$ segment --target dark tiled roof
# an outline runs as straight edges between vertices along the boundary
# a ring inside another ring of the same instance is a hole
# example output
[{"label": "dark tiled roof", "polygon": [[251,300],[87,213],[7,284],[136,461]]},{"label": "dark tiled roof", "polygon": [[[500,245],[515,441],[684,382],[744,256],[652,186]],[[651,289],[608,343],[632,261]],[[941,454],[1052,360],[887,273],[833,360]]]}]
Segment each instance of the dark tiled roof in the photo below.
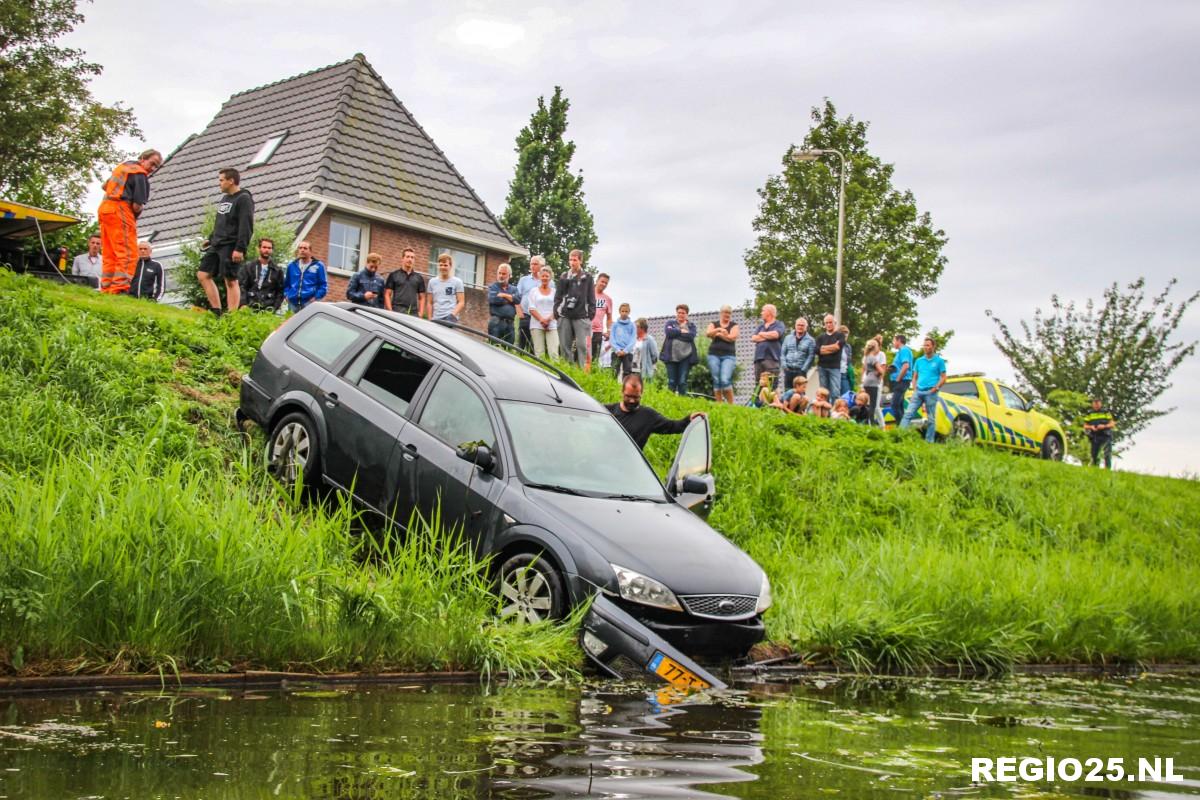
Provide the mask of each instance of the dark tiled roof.
[{"label": "dark tiled roof", "polygon": [[[361,54],[349,60],[231,96],[201,134],[190,137],[175,151],[152,179],[152,198],[139,222],[140,230],[156,232],[156,242],[172,241],[194,235],[205,204],[217,200],[216,171],[230,165],[242,171],[242,186],[253,193],[259,213],[269,208],[298,227],[316,205],[298,196],[305,191],[496,243],[497,247],[508,250],[517,244]],[[287,136],[266,165],[246,167],[270,136],[286,131]]]}]

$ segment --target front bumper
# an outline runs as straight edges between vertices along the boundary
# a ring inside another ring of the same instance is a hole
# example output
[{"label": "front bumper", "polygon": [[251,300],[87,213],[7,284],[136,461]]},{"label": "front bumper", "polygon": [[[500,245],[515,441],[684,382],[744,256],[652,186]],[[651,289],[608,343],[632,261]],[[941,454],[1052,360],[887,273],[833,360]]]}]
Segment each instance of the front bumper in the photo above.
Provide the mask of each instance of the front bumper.
[{"label": "front bumper", "polygon": [[761,615],[738,621],[724,621],[703,619],[684,613],[657,609],[617,599],[615,603],[642,624],[681,651],[693,657],[710,658],[738,658],[744,656],[751,647],[765,638],[765,628]]}]

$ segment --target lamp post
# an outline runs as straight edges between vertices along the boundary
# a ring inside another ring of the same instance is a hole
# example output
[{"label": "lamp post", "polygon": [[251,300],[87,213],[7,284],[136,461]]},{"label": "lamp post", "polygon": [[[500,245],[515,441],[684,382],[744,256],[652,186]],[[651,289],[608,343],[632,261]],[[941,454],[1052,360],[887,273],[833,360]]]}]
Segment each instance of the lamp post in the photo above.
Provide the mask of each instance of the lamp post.
[{"label": "lamp post", "polygon": [[843,258],[844,246],[846,171],[846,160],[844,154],[836,149],[810,149],[793,151],[791,158],[798,162],[811,162],[824,155],[836,154],[840,160],[840,186],[838,212],[837,255],[835,285],[835,304],[834,315],[840,325],[843,321],[842,316]]}]

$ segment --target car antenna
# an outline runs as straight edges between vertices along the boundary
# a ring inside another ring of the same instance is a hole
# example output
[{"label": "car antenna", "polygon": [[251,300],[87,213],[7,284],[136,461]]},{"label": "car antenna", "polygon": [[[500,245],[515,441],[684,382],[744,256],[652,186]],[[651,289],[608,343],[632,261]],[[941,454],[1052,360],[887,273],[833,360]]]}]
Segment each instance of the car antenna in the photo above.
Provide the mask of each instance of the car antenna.
[{"label": "car antenna", "polygon": [[558,393],[553,380],[548,379],[548,383],[550,387],[552,394],[554,398],[559,404],[563,404],[563,400]]}]

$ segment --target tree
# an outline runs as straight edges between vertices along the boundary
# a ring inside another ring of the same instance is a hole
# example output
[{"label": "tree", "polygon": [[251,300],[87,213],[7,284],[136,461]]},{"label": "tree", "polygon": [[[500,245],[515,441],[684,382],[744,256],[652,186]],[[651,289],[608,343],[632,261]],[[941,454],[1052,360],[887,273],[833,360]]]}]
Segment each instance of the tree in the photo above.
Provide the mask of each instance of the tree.
[{"label": "tree", "polygon": [[891,182],[894,168],[867,151],[867,124],[848,117],[839,120],[833,103],[827,99],[822,107],[812,108],[813,126],[799,146],[790,146],[782,161],[783,173],[770,176],[759,194],[761,201],[753,226],[758,235],[756,245],[745,253],[745,261],[759,304],[773,302],[786,323],[803,314],[815,320],[834,309],[840,162],[835,155],[804,164],[792,160],[793,151],[812,149],[838,149],[847,157],[847,175],[844,256],[843,321],[855,335],[891,334],[916,329],[916,300],[933,294],[947,259],[941,254],[947,240],[943,231],[933,227],[928,213],[919,213],[912,192],[895,190]]},{"label": "tree", "polygon": [[1021,339],[988,309],[987,313],[999,327],[999,335],[992,340],[1011,363],[1024,389],[1051,407],[1064,405],[1063,395],[1052,397],[1055,392],[1074,392],[1088,397],[1099,396],[1118,420],[1114,441],[1128,443],[1153,420],[1174,411],[1151,408],[1156,399],[1171,386],[1167,379],[1183,360],[1195,354],[1197,343],[1170,342],[1188,307],[1200,297],[1199,291],[1177,304],[1167,301],[1175,279],[1145,307],[1145,279],[1138,279],[1122,291],[1115,281],[1104,293],[1104,301],[1098,309],[1090,298],[1081,312],[1072,301],[1064,305],[1057,295],[1051,296],[1051,315],[1036,308],[1032,325],[1021,320]]},{"label": "tree", "polygon": [[73,30],[83,19],[73,0],[0,0],[0,193],[14,200],[78,215],[88,187],[102,178],[103,170],[123,156],[114,143],[124,135],[141,136],[131,111],[120,104],[107,106],[93,99],[88,82],[102,71],[100,65],[86,61],[82,51],[58,46],[55,41]]},{"label": "tree", "polygon": [[[584,201],[582,172],[573,175],[569,166],[575,151],[575,142],[565,140],[569,102],[563,95],[561,87],[556,86],[549,106],[541,96],[528,125],[520,131],[516,139],[517,162],[514,177],[511,182],[502,221],[512,235],[533,254],[543,254],[555,275],[566,269],[568,251],[578,249],[584,252],[586,266],[591,251],[598,240],[594,230],[594,220]],[[515,276],[528,272],[528,259],[520,258],[511,260]]]}]

